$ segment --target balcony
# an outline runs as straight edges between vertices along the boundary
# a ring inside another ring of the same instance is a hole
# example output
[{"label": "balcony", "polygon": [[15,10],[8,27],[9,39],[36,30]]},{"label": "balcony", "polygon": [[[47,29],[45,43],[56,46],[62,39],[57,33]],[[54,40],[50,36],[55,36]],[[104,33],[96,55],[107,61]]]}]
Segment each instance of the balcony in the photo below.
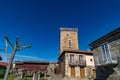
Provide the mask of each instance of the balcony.
[{"label": "balcony", "polygon": [[85,67],[86,65],[86,61],[84,60],[79,60],[81,61],[77,61],[77,64],[81,67]]},{"label": "balcony", "polygon": [[77,65],[81,67],[85,67],[86,65],[86,61],[85,60],[81,60],[79,61],[69,61],[69,65],[72,66],[77,66]]},{"label": "balcony", "polygon": [[76,66],[77,64],[77,62],[75,61],[69,61],[69,65],[72,66]]}]

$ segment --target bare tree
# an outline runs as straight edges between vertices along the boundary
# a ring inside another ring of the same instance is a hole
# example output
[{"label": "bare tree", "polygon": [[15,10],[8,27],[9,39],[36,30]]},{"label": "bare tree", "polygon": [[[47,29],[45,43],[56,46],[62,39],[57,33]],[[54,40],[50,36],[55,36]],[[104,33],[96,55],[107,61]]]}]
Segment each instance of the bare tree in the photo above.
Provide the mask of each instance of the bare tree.
[{"label": "bare tree", "polygon": [[16,51],[20,50],[31,47],[31,44],[27,45],[28,46],[23,46],[20,42],[17,36],[15,45],[13,45],[9,39],[5,34],[4,37],[7,41],[12,47],[13,49],[12,54],[9,60],[9,61],[6,72],[4,78],[4,80],[7,80],[8,75],[10,70],[12,66],[13,61],[16,53]]}]

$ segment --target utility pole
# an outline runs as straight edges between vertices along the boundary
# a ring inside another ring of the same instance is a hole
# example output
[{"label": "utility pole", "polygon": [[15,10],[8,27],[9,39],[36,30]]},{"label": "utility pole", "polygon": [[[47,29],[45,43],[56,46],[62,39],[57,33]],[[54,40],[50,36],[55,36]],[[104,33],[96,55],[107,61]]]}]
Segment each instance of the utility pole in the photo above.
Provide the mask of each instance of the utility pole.
[{"label": "utility pole", "polygon": [[17,36],[15,45],[12,44],[9,39],[5,34],[4,37],[10,45],[11,45],[13,49],[12,54],[9,60],[9,61],[6,72],[4,78],[4,80],[7,80],[8,75],[10,70],[11,69],[14,58],[14,57],[16,53],[16,51],[20,50],[31,47],[31,44],[30,44],[27,46],[23,46],[19,41],[18,37]]}]

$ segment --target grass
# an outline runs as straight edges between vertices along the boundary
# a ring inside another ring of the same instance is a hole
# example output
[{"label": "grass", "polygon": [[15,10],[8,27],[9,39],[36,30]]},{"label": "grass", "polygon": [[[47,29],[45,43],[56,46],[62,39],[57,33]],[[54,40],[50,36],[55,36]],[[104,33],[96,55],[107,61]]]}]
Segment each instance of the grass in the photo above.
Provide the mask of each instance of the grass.
[{"label": "grass", "polygon": [[25,77],[21,80],[32,80],[32,77]]},{"label": "grass", "polygon": [[[14,80],[15,76],[11,75],[8,75],[8,80]],[[0,78],[0,80],[4,80],[4,78]]]}]

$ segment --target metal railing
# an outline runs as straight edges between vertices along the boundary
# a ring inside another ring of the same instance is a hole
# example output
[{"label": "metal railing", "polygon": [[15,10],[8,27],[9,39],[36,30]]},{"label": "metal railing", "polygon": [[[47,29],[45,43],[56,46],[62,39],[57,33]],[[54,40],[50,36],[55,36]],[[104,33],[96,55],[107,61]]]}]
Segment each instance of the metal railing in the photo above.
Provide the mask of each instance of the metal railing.
[{"label": "metal railing", "polygon": [[77,62],[75,61],[69,61],[69,65],[74,66],[78,65],[77,64]]},{"label": "metal railing", "polygon": [[69,65],[72,66],[77,66],[75,65],[82,66],[86,66],[86,61],[84,60],[78,60],[74,61],[69,61]]},{"label": "metal railing", "polygon": [[76,62],[79,64],[77,65],[82,66],[86,66],[86,61],[84,60],[80,60]]}]

